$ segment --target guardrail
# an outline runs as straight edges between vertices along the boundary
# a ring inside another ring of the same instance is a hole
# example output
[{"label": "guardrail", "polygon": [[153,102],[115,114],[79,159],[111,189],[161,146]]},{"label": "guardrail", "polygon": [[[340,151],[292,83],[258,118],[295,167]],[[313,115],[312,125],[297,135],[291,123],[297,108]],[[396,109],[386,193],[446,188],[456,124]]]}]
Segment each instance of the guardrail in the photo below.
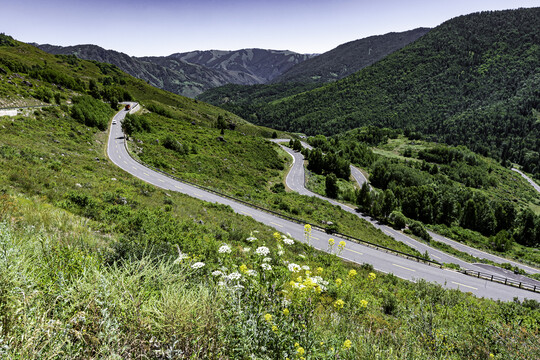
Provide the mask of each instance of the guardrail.
[{"label": "guardrail", "polygon": [[[160,169],[144,163],[131,154],[128,146],[126,137],[124,135],[124,143],[126,150],[132,159],[144,166],[162,174],[175,180],[198,188],[202,190],[207,191],[250,207],[273,215],[289,221],[304,225],[307,224],[323,232],[327,232],[327,229],[320,226],[301,219],[295,218],[260,206],[215,190],[200,185],[168,173]],[[438,262],[415,255],[406,253],[395,249],[393,249],[367,241],[348,235],[337,232],[332,232],[332,235],[338,237],[367,246],[390,253],[395,255],[404,257],[435,266],[442,268],[442,264]]]},{"label": "guardrail", "polygon": [[536,293],[540,293],[540,286],[530,284],[520,281],[510,279],[495,275],[491,274],[483,273],[478,271],[472,270],[462,270],[459,271],[467,275],[487,280],[493,282],[497,282],[505,285],[512,286],[522,289],[528,290]]},{"label": "guardrail", "polygon": [[[124,145],[129,156],[135,161],[144,166],[175,180],[195,187],[205,191],[209,192],[245,205],[255,209],[269,213],[280,218],[304,225],[307,224],[323,232],[327,232],[327,229],[315,224],[277,212],[229,195],[210,188],[208,188],[168,173],[160,169],[144,163],[131,155],[127,142],[126,136],[124,134]],[[376,244],[345,234],[334,232],[332,235],[354,242],[403,257],[430,265],[442,268],[444,266],[439,262],[417,256]],[[466,275],[485,279],[494,282],[498,282],[505,285],[516,287],[534,292],[540,293],[540,287],[533,285],[501,277],[472,270],[460,270],[460,272]]]}]

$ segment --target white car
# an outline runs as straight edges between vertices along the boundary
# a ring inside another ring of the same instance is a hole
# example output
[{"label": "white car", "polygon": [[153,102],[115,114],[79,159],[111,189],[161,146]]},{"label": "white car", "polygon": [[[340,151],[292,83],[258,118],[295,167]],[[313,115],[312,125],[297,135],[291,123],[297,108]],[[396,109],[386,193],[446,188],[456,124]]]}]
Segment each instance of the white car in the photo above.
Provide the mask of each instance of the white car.
[{"label": "white car", "polygon": [[117,121],[115,120],[113,120],[112,123],[112,125],[116,125]]}]

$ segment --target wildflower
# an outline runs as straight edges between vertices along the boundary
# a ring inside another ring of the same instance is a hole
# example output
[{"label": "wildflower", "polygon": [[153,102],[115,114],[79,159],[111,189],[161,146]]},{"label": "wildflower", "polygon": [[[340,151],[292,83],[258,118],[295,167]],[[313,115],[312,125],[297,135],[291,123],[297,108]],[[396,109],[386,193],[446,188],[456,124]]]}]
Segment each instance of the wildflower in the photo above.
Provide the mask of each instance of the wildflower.
[{"label": "wildflower", "polygon": [[238,289],[242,289],[245,287],[242,285],[238,284],[234,286],[233,285],[233,289],[240,290]]},{"label": "wildflower", "polygon": [[292,272],[297,272],[301,270],[301,267],[299,265],[292,263],[291,262],[288,266],[288,270]]},{"label": "wildflower", "polygon": [[318,274],[322,274],[324,270],[322,267],[318,267],[317,266],[316,271]]},{"label": "wildflower", "polygon": [[249,247],[244,247],[243,250],[243,252],[250,252],[251,248]]},{"label": "wildflower", "polygon": [[310,267],[306,265],[304,265],[303,267],[302,265],[302,270],[309,271],[310,269]]},{"label": "wildflower", "polygon": [[272,266],[270,264],[264,263],[260,265],[262,266],[260,267],[264,268],[262,269],[266,271],[270,271],[272,270]]},{"label": "wildflower", "polygon": [[241,274],[237,272],[234,272],[230,274],[226,277],[230,280],[237,280],[241,278]]},{"label": "wildflower", "polygon": [[272,260],[272,258],[268,257],[264,257],[262,261],[266,263],[273,261]]},{"label": "wildflower", "polygon": [[329,246],[331,247],[335,244],[335,240],[332,238],[331,237],[328,241]]},{"label": "wildflower", "polygon": [[220,286],[224,286],[227,284],[225,282],[221,281],[219,281],[217,285]]},{"label": "wildflower", "polygon": [[493,359],[495,357],[493,353],[490,353],[489,356],[490,359]]},{"label": "wildflower", "polygon": [[368,278],[373,281],[374,279],[375,281],[376,275],[375,273],[369,273]]},{"label": "wildflower", "polygon": [[276,231],[273,235],[275,240],[278,242],[281,240],[281,234],[280,234],[277,232]]},{"label": "wildflower", "polygon": [[302,276],[299,276],[296,280],[297,282],[301,283],[303,280]]},{"label": "wildflower", "polygon": [[179,255],[178,258],[173,262],[176,264],[181,263],[183,260],[188,259],[189,259],[189,255],[186,254],[181,252],[179,248],[178,247],[178,251]]},{"label": "wildflower", "polygon": [[283,314],[286,316],[288,316],[290,312],[289,311],[286,307],[284,310],[283,308]]},{"label": "wildflower", "polygon": [[294,244],[294,240],[289,238],[284,238],[283,241],[284,244],[289,245],[289,246]]},{"label": "wildflower", "polygon": [[248,237],[246,240],[249,242],[253,242],[257,240],[257,238],[252,236]]},{"label": "wildflower", "polygon": [[344,249],[346,245],[345,240],[344,242],[343,240],[339,242],[338,247],[341,251],[342,250]]},{"label": "wildflower", "polygon": [[307,270],[305,272],[306,276],[307,276],[311,275],[311,271]]},{"label": "wildflower", "polygon": [[305,259],[306,256],[302,254],[297,255],[303,259]]},{"label": "wildflower", "polygon": [[352,343],[348,338],[343,344],[343,349],[347,350],[350,349],[350,348],[352,344]]},{"label": "wildflower", "polygon": [[344,302],[342,299],[339,299],[335,301],[334,304],[333,304],[336,309],[339,310],[343,308],[345,303]]},{"label": "wildflower", "polygon": [[355,277],[357,275],[357,271],[353,269],[351,269],[348,274],[348,277],[351,278]]},{"label": "wildflower", "polygon": [[368,301],[367,301],[363,299],[363,300],[360,301],[360,307],[366,308],[368,304]]},{"label": "wildflower", "polygon": [[305,224],[304,229],[305,232],[311,232],[311,228],[312,228],[310,224]]},{"label": "wildflower", "polygon": [[342,279],[341,278],[337,278],[335,281],[337,286],[339,286],[337,287],[341,286],[342,282]]},{"label": "wildflower", "polygon": [[196,269],[197,269],[201,268],[205,266],[205,263],[203,262],[197,262],[193,264],[192,263],[191,268]]},{"label": "wildflower", "polygon": [[325,343],[321,341],[320,344],[320,346],[323,346],[324,344]]},{"label": "wildflower", "polygon": [[272,315],[268,313],[267,312],[264,316],[265,321],[270,322],[272,321]]},{"label": "wildflower", "polygon": [[255,277],[256,275],[257,277],[257,272],[254,270],[247,270],[246,275]]},{"label": "wildflower", "polygon": [[231,249],[229,245],[226,244],[222,246],[218,249],[218,252],[221,254],[227,253],[231,253]]},{"label": "wildflower", "polygon": [[264,256],[268,255],[270,251],[268,247],[262,246],[260,247],[258,247],[255,252],[256,252],[256,254],[260,256]]},{"label": "wildflower", "polygon": [[240,272],[242,273],[246,273],[248,270],[247,266],[244,264],[242,264],[239,268]]},{"label": "wildflower", "polygon": [[279,250],[277,253],[278,256],[282,256],[284,253],[284,251],[283,250]]},{"label": "wildflower", "polygon": [[297,348],[300,346],[298,342],[297,341],[294,345],[296,349]]},{"label": "wildflower", "polygon": [[284,298],[282,301],[282,306],[284,306],[285,307],[290,305],[291,303],[292,302],[288,299]]},{"label": "wildflower", "polygon": [[278,329],[276,325],[273,325],[272,328],[272,330],[274,333],[277,332]]},{"label": "wildflower", "polygon": [[298,347],[297,350],[297,354],[301,355],[301,356],[305,354],[305,351],[303,347]]},{"label": "wildflower", "polygon": [[212,275],[217,277],[218,276],[222,276],[223,274],[223,272],[219,270],[215,270],[217,271],[214,271],[213,270]]},{"label": "wildflower", "polygon": [[331,347],[330,350],[332,352],[336,351],[335,350],[334,347]]}]

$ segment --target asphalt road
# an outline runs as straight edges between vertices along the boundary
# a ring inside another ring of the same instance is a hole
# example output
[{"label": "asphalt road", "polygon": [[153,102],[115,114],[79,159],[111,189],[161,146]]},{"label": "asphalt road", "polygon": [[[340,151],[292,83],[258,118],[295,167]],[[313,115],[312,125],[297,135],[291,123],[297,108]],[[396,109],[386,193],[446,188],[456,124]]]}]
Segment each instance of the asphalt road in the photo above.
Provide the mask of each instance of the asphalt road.
[{"label": "asphalt road", "polygon": [[[540,294],[469,276],[453,271],[439,268],[414,261],[352,242],[346,241],[346,246],[340,257],[358,263],[368,263],[373,265],[376,270],[387,273],[392,273],[401,278],[412,281],[423,279],[430,282],[438,283],[447,288],[459,289],[466,292],[470,292],[478,296],[506,301],[511,301],[514,297],[540,300]],[[298,224],[250,207],[232,200],[181,182],[141,165],[130,157],[125,147],[125,140],[120,125],[127,112],[123,110],[113,117],[117,124],[111,126],[107,149],[108,156],[112,162],[123,170],[148,183],[167,190],[180,192],[208,202],[225,204],[230,206],[236,213],[252,217],[255,220],[270,226],[283,233],[288,233],[298,241],[304,241],[304,229],[303,224]],[[313,228],[310,243],[317,249],[326,251],[330,235]]]},{"label": "asphalt road", "polygon": [[[304,195],[317,197],[339,206],[344,210],[353,213],[359,217],[371,223],[386,234],[401,242],[406,244],[423,254],[427,252],[431,259],[443,263],[451,263],[460,265],[460,268],[478,271],[492,273],[496,275],[501,275],[491,271],[486,271],[485,267],[480,267],[457,258],[442,251],[435,249],[424,243],[416,240],[388,226],[382,224],[371,218],[358,213],[355,209],[331,199],[322,196],[312,192],[305,188],[305,173],[303,165],[304,159],[303,155],[287,147],[280,145],[284,150],[292,156],[293,160],[293,164],[289,173],[286,179],[287,186],[292,190]],[[486,259],[500,264],[507,263],[518,267],[531,274],[539,274],[540,270],[511,260],[476,249],[432,232],[428,231],[434,240],[440,242],[447,244],[460,251],[471,255],[480,259]],[[367,180],[359,170],[351,166],[351,173],[360,185]],[[278,139],[273,141],[279,143],[287,140]]]},{"label": "asphalt road", "polygon": [[512,168],[512,170],[518,173],[532,185],[537,192],[540,192],[540,187],[537,183],[522,172],[519,170],[515,168]]}]

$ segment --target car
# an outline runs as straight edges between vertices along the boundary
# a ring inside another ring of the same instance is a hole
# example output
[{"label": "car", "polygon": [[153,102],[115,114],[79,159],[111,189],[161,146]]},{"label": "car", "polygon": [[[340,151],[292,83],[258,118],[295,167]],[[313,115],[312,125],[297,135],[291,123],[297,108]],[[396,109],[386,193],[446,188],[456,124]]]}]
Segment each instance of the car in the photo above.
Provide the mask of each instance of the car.
[{"label": "car", "polygon": [[115,120],[113,120],[112,123],[112,125],[116,125],[117,121]]}]

